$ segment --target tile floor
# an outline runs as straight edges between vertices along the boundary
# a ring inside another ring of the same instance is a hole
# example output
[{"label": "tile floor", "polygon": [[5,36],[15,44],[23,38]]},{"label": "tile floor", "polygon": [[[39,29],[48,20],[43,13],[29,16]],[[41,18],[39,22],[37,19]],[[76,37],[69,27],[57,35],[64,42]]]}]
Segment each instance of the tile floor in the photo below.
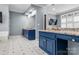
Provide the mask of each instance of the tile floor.
[{"label": "tile floor", "polygon": [[44,52],[44,51],[39,48],[39,44],[38,40],[31,40],[31,41],[21,36],[12,36],[6,41],[0,41],[0,55],[46,55],[48,54]]}]

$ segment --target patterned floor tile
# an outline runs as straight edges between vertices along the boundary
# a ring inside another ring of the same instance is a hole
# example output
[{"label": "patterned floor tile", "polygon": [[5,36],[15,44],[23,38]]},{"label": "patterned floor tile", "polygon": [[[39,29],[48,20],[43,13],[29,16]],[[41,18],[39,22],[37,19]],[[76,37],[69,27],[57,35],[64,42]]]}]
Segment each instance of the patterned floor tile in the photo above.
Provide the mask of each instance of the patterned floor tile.
[{"label": "patterned floor tile", "polygon": [[0,43],[0,55],[47,55],[47,53],[46,53],[42,50],[39,48],[39,44],[38,40],[33,40],[31,41],[21,36],[11,36],[8,41],[2,42],[1,40]]}]

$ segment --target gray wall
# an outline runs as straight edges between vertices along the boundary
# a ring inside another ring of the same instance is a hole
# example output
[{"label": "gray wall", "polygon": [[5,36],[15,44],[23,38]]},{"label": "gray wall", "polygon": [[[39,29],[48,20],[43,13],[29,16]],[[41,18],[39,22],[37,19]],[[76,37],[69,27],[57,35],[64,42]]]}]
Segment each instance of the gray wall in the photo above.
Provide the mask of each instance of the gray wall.
[{"label": "gray wall", "polygon": [[[0,5],[0,12],[2,12],[2,19],[3,23],[0,23],[0,31],[5,31],[9,33],[9,10],[8,5]],[[8,35],[8,34],[7,33],[7,35]]]},{"label": "gray wall", "polygon": [[[0,23],[0,31],[5,34],[4,35],[3,38],[5,38],[1,40],[8,39],[9,35],[9,10],[8,5],[6,5],[0,4],[0,12],[2,12],[2,21],[4,22]],[[0,35],[1,35],[1,34],[0,33]]]},{"label": "gray wall", "polygon": [[34,29],[35,27],[35,21],[34,17],[28,18],[26,15],[18,13],[12,12],[10,12],[10,35],[21,35],[22,34],[22,30],[23,28],[28,29]]},{"label": "gray wall", "polygon": [[36,19],[35,23],[36,35],[36,39],[39,39],[39,30],[43,30],[43,15],[42,8],[37,8],[37,11],[35,19]]},{"label": "gray wall", "polygon": [[36,9],[36,13],[35,20],[35,25],[36,35],[36,39],[39,39],[39,30],[43,30],[43,15],[44,11],[43,13],[43,8],[35,6],[36,5],[32,5],[32,7]]}]

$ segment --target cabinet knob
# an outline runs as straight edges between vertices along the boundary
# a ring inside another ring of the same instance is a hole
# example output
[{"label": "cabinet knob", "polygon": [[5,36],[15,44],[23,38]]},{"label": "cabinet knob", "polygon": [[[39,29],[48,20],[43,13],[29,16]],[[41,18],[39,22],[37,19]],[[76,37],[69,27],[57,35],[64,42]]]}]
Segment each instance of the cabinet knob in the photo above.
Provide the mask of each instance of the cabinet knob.
[{"label": "cabinet knob", "polygon": [[75,40],[76,39],[72,39],[73,43]]}]

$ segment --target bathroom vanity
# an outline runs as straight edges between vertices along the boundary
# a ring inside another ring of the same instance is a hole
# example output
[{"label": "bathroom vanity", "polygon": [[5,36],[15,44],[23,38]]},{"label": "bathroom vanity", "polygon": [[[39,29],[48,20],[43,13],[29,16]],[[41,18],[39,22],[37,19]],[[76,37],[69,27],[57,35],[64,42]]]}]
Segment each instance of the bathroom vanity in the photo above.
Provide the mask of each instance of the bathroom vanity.
[{"label": "bathroom vanity", "polygon": [[77,32],[72,31],[68,31],[54,30],[40,30],[39,33],[39,47],[49,54],[52,55],[68,55],[68,41],[70,41],[79,42],[79,33]]},{"label": "bathroom vanity", "polygon": [[35,30],[31,29],[23,29],[22,31],[22,35],[26,38],[30,40],[35,40]]}]

